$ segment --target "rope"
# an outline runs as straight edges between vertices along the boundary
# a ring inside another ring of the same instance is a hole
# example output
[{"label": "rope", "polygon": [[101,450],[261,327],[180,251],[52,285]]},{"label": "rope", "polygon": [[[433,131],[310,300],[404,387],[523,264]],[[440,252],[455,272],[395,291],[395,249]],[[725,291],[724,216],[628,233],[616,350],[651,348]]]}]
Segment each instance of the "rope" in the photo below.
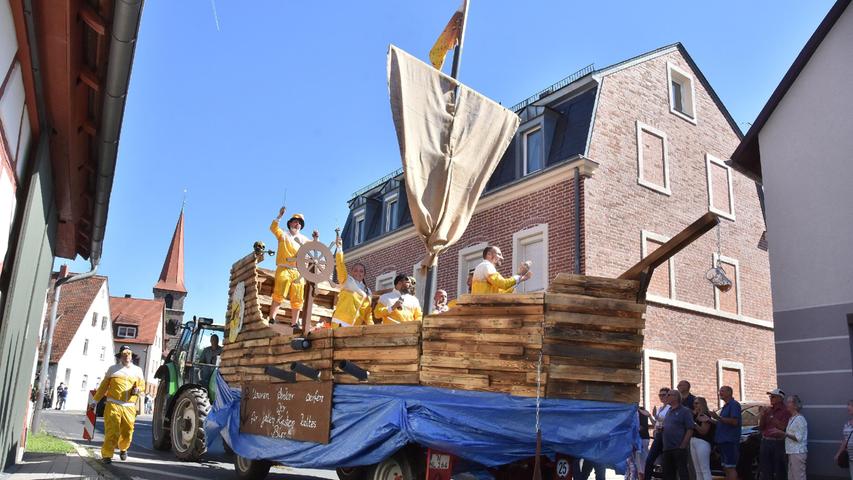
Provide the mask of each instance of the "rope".
[{"label": "rope", "polygon": [[721,253],[721,223],[718,223],[717,226],[716,230],[717,252],[717,261],[715,267],[719,267],[720,263]]}]

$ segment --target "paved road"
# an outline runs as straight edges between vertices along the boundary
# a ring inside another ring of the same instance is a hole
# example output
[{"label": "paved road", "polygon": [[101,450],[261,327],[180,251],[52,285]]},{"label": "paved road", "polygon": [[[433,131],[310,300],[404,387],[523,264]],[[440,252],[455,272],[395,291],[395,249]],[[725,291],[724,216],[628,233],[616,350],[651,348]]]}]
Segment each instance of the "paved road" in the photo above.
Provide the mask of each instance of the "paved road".
[{"label": "paved road", "polygon": [[[113,462],[109,467],[112,472],[126,479],[196,479],[217,480],[234,479],[233,458],[225,454],[220,439],[214,444],[200,463],[178,461],[171,452],[154,451],[151,446],[151,415],[140,415],[136,420],[134,436],[127,461],[121,461],[116,454]],[[84,412],[46,410],[42,418],[45,430],[56,436],[72,440],[97,452],[98,456],[103,439],[103,426],[102,419],[97,419],[95,440],[88,442],[82,440]],[[274,467],[267,479],[273,480],[305,480],[338,479],[334,471]]]}]

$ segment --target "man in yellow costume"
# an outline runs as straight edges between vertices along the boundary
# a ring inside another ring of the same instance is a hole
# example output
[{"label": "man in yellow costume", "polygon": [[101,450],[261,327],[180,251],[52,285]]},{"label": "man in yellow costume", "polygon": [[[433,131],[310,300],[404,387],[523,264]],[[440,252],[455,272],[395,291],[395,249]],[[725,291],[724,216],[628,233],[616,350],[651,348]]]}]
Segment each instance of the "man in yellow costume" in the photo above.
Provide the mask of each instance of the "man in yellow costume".
[{"label": "man in yellow costume", "polygon": [[119,350],[120,363],[109,367],[93,398],[96,403],[106,396],[104,415],[105,436],[101,451],[103,463],[111,463],[115,448],[118,447],[121,460],[127,460],[127,451],[131,443],[137,411],[137,402],[139,393],[145,388],[144,375],[141,368],[132,363],[132,350],[124,344]]},{"label": "man in yellow costume", "polygon": [[422,321],[422,312],[420,304],[418,300],[415,296],[408,293],[411,286],[411,281],[409,277],[405,275],[397,275],[394,280],[395,289],[381,296],[374,310],[374,317],[382,321],[382,324],[394,324],[413,321]]},{"label": "man in yellow costume", "polygon": [[364,282],[365,268],[363,264],[356,262],[348,272],[345,262],[341,239],[337,238],[336,243],[338,249],[335,255],[337,279],[341,287],[331,321],[331,328],[347,327],[372,324],[371,303],[371,292]]},{"label": "man in yellow costume", "polygon": [[305,226],[304,217],[300,214],[294,214],[287,222],[287,231],[283,231],[279,226],[279,222],[286,211],[286,207],[282,207],[278,215],[271,223],[270,230],[278,240],[278,246],[276,258],[276,269],[274,287],[269,315],[271,322],[275,319],[280,305],[286,294],[291,304],[291,323],[295,329],[299,326],[299,314],[304,302],[304,281],[298,273],[296,255],[299,248],[310,240],[300,232]]},{"label": "man in yellow costume", "polygon": [[520,273],[508,278],[503,277],[496,269],[503,263],[503,256],[500,249],[495,246],[487,246],[483,252],[483,261],[475,268],[472,283],[471,294],[511,293],[518,284],[529,279],[533,275],[526,262],[521,264]]}]

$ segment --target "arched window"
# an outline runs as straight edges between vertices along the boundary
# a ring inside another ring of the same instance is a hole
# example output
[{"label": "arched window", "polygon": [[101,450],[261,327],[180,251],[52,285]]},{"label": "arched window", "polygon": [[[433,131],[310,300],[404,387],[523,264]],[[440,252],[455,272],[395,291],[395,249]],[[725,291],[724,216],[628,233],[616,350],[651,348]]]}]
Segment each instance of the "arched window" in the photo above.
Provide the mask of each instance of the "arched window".
[{"label": "arched window", "polygon": [[167,294],[165,297],[165,307],[171,309],[173,306],[173,298],[172,294]]}]

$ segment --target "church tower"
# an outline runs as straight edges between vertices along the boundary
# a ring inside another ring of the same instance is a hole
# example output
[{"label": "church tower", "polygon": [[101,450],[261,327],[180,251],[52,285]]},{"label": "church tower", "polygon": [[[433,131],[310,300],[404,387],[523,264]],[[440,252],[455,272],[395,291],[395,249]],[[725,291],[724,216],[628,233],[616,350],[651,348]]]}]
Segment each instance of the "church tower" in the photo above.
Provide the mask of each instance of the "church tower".
[{"label": "church tower", "polygon": [[[179,217],[159,278],[153,289],[154,299],[163,299],[165,306],[165,320],[167,327],[167,331],[177,331],[184,320],[184,313],[183,306],[187,291],[184,284],[184,213],[182,208]],[[166,337],[166,345],[171,345],[171,338]]]}]

